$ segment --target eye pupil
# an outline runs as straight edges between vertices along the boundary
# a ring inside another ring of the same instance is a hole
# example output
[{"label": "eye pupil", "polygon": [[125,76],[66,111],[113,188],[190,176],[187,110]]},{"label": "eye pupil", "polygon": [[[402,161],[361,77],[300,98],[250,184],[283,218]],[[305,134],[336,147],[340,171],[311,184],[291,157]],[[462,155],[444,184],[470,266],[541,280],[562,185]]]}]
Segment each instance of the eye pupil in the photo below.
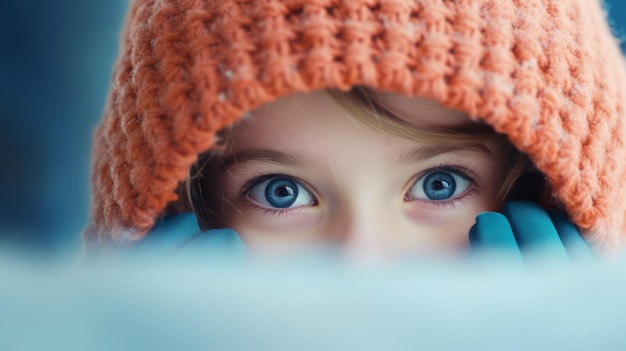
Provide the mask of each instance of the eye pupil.
[{"label": "eye pupil", "polygon": [[441,180],[434,181],[432,185],[432,189],[438,191],[438,190],[442,190],[450,187],[450,185],[447,181],[440,179]]},{"label": "eye pupil", "polygon": [[274,191],[274,195],[280,197],[286,197],[292,195],[294,195],[295,191],[291,188],[286,186],[281,186],[283,187],[276,188]]},{"label": "eye pupil", "polygon": [[453,176],[447,172],[435,172],[428,175],[425,179],[423,184],[423,188],[424,192],[429,199],[434,200],[443,200],[451,198],[454,194],[456,190],[456,182]]},{"label": "eye pupil", "polygon": [[298,188],[297,184],[293,181],[289,179],[285,178],[277,178],[267,184],[267,187],[265,192],[265,196],[268,203],[277,208],[287,208],[294,204],[298,196]]}]

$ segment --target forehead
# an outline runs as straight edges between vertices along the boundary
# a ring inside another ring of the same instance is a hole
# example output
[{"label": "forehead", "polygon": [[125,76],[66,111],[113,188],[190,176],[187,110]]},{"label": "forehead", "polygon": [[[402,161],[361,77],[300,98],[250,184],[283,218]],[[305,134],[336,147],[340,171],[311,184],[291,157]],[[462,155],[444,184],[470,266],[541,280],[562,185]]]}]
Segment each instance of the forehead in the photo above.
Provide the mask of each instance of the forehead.
[{"label": "forehead", "polygon": [[[349,118],[350,111],[343,106],[326,91],[321,90],[308,93],[298,93],[283,97],[273,102],[264,105],[250,112],[250,117],[241,121],[235,129],[235,135],[261,136],[268,135],[272,138],[271,142],[278,147],[282,146],[283,139],[293,140],[294,134],[298,134],[303,138],[308,137],[326,139],[330,138],[339,132],[339,137],[347,138],[346,132],[350,129],[357,129],[361,133],[365,133],[364,126],[358,125],[354,118]],[[443,108],[436,103],[429,100],[418,98],[412,98],[389,92],[367,91],[367,99],[371,100],[363,103],[365,108],[370,108],[370,104],[386,110],[389,114],[413,125],[419,129],[448,128],[452,129],[465,126],[474,123],[463,113],[455,110]],[[251,142],[250,138],[243,138]]]},{"label": "forehead", "polygon": [[467,114],[461,111],[441,107],[437,102],[419,97],[409,97],[399,94],[391,92],[369,89],[365,89],[365,93],[372,102],[392,115],[397,117],[418,127],[433,128],[456,128],[465,126],[474,123],[470,119]]},{"label": "forehead", "polygon": [[232,146],[236,149],[249,149],[258,146],[271,146],[278,149],[293,148],[306,143],[322,143],[328,140],[335,140],[341,137],[348,138],[354,133],[347,128],[353,129],[354,125],[350,122],[346,111],[324,91],[315,91],[317,92],[293,94],[264,105],[250,112],[248,117],[240,121],[234,128],[233,135],[237,141]]}]

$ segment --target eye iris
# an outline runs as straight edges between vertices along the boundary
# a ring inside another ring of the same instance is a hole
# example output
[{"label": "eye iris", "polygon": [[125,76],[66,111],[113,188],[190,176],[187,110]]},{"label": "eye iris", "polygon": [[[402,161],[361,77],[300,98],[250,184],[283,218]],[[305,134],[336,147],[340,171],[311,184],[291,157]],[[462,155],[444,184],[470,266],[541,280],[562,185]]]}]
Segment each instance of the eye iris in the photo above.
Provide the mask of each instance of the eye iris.
[{"label": "eye iris", "polygon": [[443,172],[436,172],[431,174],[426,177],[423,184],[423,188],[424,192],[429,199],[434,200],[443,200],[451,198],[454,194],[456,190],[456,184],[455,180],[453,176],[447,173]]},{"label": "eye iris", "polygon": [[298,188],[297,184],[293,181],[288,179],[283,178],[279,178],[270,182],[269,182],[265,190],[265,195],[266,199],[270,205],[279,208],[287,208],[294,204],[298,196]]}]

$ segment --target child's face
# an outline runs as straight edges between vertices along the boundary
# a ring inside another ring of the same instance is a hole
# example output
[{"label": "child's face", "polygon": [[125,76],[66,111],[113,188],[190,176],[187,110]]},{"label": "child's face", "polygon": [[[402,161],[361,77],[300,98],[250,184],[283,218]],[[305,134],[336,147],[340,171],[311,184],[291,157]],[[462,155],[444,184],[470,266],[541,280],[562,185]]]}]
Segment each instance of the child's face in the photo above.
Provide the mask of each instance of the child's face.
[{"label": "child's face", "polygon": [[[461,149],[445,152],[434,145],[407,140],[375,130],[347,116],[348,111],[325,92],[287,96],[251,112],[252,118],[242,120],[232,131],[232,152],[224,156],[226,167],[220,175],[225,200],[221,215],[226,225],[235,229],[251,252],[273,253],[294,253],[322,246],[336,247],[349,256],[390,257],[438,252],[453,252],[467,247],[469,230],[479,212],[494,210],[497,170],[497,164],[490,155],[474,149]],[[419,99],[395,98],[390,107],[399,111],[400,117],[421,126],[458,126],[470,121],[456,112],[429,105]]]}]

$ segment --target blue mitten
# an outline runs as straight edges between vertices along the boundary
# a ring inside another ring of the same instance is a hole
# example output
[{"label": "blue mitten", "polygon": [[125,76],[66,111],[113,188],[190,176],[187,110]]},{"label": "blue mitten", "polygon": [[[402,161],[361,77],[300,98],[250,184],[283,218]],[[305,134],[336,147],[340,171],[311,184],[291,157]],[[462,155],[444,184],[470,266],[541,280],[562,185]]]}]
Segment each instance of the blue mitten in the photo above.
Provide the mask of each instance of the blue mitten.
[{"label": "blue mitten", "polygon": [[229,228],[208,230],[203,233],[200,229],[196,217],[193,213],[187,212],[165,217],[159,220],[145,238],[133,246],[131,250],[134,254],[153,256],[169,255],[178,257],[187,256],[191,254],[207,258],[237,258],[242,257],[245,249],[237,233]]},{"label": "blue mitten", "polygon": [[524,201],[513,201],[506,204],[501,213],[487,212],[479,214],[474,225],[470,230],[469,237],[472,250],[507,253],[509,257],[519,260],[540,257],[562,262],[587,260],[593,257],[591,251],[574,224],[561,215],[547,212],[535,203]]}]

